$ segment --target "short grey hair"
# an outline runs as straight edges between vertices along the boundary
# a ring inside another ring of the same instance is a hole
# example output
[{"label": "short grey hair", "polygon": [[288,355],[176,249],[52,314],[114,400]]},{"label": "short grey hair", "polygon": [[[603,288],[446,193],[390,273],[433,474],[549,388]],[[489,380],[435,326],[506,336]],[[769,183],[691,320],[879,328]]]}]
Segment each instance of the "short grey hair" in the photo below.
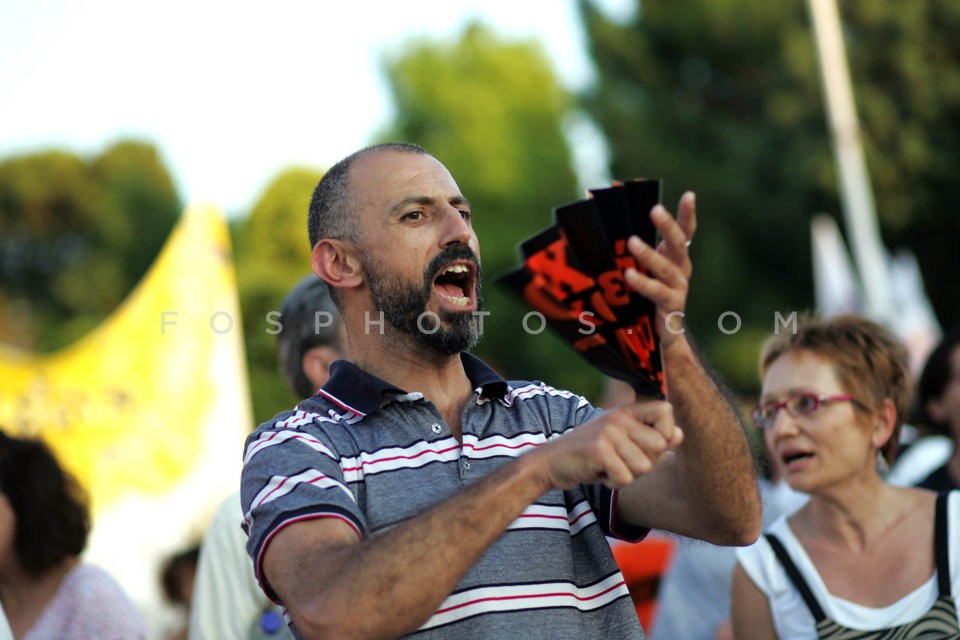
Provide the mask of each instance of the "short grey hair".
[{"label": "short grey hair", "polygon": [[338,162],[325,173],[314,190],[311,200],[308,217],[308,235],[311,248],[315,247],[322,239],[329,238],[359,240],[359,229],[351,222],[349,197],[350,193],[349,171],[354,161],[369,155],[389,151],[430,155],[422,146],[406,142],[389,142],[369,146],[353,153]]}]

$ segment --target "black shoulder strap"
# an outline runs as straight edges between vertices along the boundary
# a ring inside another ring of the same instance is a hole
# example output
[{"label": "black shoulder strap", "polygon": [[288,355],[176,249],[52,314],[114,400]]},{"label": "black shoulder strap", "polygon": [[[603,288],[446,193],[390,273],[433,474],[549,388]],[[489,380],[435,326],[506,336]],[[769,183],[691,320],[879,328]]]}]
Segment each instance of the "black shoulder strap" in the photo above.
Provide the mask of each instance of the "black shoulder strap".
[{"label": "black shoulder strap", "polygon": [[802,597],[815,620],[818,623],[825,619],[825,615],[823,611],[803,577],[778,538],[773,533],[765,533],[764,536],[767,540],[791,581]]},{"label": "black shoulder strap", "polygon": [[951,596],[950,569],[948,542],[948,516],[947,509],[950,492],[941,492],[937,495],[934,530],[935,538],[935,559],[938,579],[939,597],[947,597]]}]

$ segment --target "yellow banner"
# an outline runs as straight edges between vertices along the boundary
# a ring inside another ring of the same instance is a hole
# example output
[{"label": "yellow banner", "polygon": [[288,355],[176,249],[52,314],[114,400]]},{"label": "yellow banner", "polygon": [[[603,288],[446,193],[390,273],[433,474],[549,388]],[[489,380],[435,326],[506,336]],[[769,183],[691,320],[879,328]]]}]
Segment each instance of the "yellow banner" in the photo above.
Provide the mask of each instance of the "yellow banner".
[{"label": "yellow banner", "polygon": [[[244,371],[217,371],[212,368],[216,347],[242,348],[234,279],[226,225],[215,208],[196,208],[185,213],[150,272],[117,312],[87,337],[53,355],[37,356],[0,347],[0,424],[16,433],[42,436],[89,491],[99,508],[107,507],[124,491],[153,493],[167,489],[199,463],[205,430],[215,418],[208,410],[223,392],[241,406],[247,403]],[[249,425],[235,425],[229,432],[242,434]]]},{"label": "yellow banner", "polygon": [[252,427],[239,312],[226,223],[217,207],[195,206],[184,213],[148,274],[116,312],[94,331],[63,350],[45,356],[0,347],[0,426],[12,432],[42,437],[90,494],[95,528],[88,553],[113,570],[141,603],[156,593],[158,558],[201,532],[206,518],[222,497],[238,488],[243,439]]}]

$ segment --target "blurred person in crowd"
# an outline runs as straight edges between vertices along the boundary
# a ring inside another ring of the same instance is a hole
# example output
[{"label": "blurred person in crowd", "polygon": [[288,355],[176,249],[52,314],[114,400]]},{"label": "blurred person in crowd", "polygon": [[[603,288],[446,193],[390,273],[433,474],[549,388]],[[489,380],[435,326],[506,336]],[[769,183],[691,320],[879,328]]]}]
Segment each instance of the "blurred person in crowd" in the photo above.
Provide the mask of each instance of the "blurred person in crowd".
[{"label": "blurred person in crowd", "polygon": [[927,358],[918,381],[915,408],[918,423],[932,433],[950,437],[952,451],[945,463],[918,482],[917,486],[936,491],[946,491],[960,488],[960,402],[960,328],[956,328],[946,334]]},{"label": "blurred person in crowd", "polygon": [[888,483],[899,486],[914,486],[948,461],[954,450],[953,440],[940,432],[932,430],[919,424],[917,415],[911,413],[912,423],[903,425],[898,454],[883,479]]},{"label": "blurred person in crowd", "polygon": [[842,315],[827,319],[803,318],[794,332],[783,332],[768,339],[759,358],[763,392],[753,416],[790,487],[811,496],[795,513],[780,517],[753,546],[737,550],[738,563],[733,573],[732,624],[737,640],[781,638],[960,638],[956,596],[960,591],[960,492],[942,493],[884,483],[879,470],[895,456],[899,428],[909,408],[911,382],[906,349],[885,328],[860,316]]},{"label": "blurred person in crowd", "polygon": [[[240,526],[242,515],[238,491],[224,501],[217,512],[203,542],[195,585],[189,632],[189,640],[252,640],[258,638],[282,639],[292,637],[279,609],[269,601],[257,583],[245,546],[246,538]],[[298,398],[310,397],[327,381],[332,362],[343,356],[343,324],[326,285],[319,277],[310,274],[299,281],[283,300],[278,320],[277,351],[279,368],[291,391]]]},{"label": "blurred person in crowd", "polygon": [[314,271],[330,285],[346,327],[349,360],[337,361],[319,394],[265,423],[247,439],[241,492],[250,554],[263,589],[288,610],[292,626],[301,637],[418,637],[467,639],[518,636],[550,638],[643,638],[643,633],[605,534],[639,540],[653,527],[726,544],[748,544],[760,531],[760,506],[748,446],[736,413],[702,365],[686,335],[670,322],[683,315],[692,268],[686,246],[696,227],[694,194],[682,196],[677,220],[658,204],[649,215],[663,239],[658,250],[633,237],[627,244],[639,267],[625,270],[624,285],[655,303],[670,401],[643,400],[603,413],[581,397],[540,382],[506,381],[468,351],[480,337],[480,259],[470,205],[445,167],[422,148],[404,142],[366,148],[335,164],[320,181],[311,202],[309,224]]},{"label": "blurred person in crowd", "polygon": [[[736,548],[709,544],[703,541],[680,538],[676,540],[673,556],[660,584],[657,596],[657,605],[650,633],[651,640],[728,640],[733,637],[730,621],[730,597],[732,574],[736,561]],[[783,514],[792,512],[807,500],[807,496],[791,489],[783,479],[776,459],[763,443],[759,454],[758,484],[763,505],[762,521],[765,528]]]},{"label": "blurred person in crowd", "polygon": [[[901,431],[901,449],[884,479],[889,483],[901,486],[921,485],[937,491],[947,487],[958,488],[960,481],[960,450],[956,445],[960,432],[960,409],[956,403],[957,381],[960,376],[960,362],[957,355],[957,348],[960,344],[960,328],[956,328],[942,337],[938,345],[926,358],[917,381],[911,415],[911,424],[905,424]],[[952,474],[949,469],[952,464],[954,470]]]},{"label": "blurred person in crowd", "polygon": [[190,615],[192,596],[199,553],[199,546],[193,546],[169,556],[161,566],[160,579],[162,589],[165,599],[177,608],[183,619],[179,629],[172,632],[167,636],[167,640],[184,640],[187,636],[187,623]]},{"label": "blurred person in crowd", "polygon": [[65,471],[46,444],[40,440],[14,437],[0,430],[0,599],[14,637],[20,640],[106,639],[111,640],[137,639],[146,637],[146,623],[141,613],[114,578],[99,567],[83,562],[80,557],[86,545],[91,523],[85,495],[72,476]]}]

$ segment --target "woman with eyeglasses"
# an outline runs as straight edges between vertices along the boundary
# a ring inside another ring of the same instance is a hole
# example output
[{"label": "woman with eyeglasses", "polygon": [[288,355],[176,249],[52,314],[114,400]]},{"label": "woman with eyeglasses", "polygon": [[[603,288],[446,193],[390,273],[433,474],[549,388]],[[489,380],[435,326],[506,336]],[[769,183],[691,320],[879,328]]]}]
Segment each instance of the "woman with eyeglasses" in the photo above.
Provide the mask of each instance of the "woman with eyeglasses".
[{"label": "woman with eyeglasses", "polygon": [[804,318],[793,332],[785,330],[767,340],[760,357],[761,397],[753,418],[790,487],[811,496],[801,508],[776,520],[752,547],[738,549],[732,584],[732,624],[736,640],[772,639],[841,639],[960,638],[956,597],[960,592],[960,492],[941,493],[885,484],[881,473],[896,453],[899,429],[909,406],[911,384],[906,350],[884,327],[858,316],[845,315],[827,319]]}]

